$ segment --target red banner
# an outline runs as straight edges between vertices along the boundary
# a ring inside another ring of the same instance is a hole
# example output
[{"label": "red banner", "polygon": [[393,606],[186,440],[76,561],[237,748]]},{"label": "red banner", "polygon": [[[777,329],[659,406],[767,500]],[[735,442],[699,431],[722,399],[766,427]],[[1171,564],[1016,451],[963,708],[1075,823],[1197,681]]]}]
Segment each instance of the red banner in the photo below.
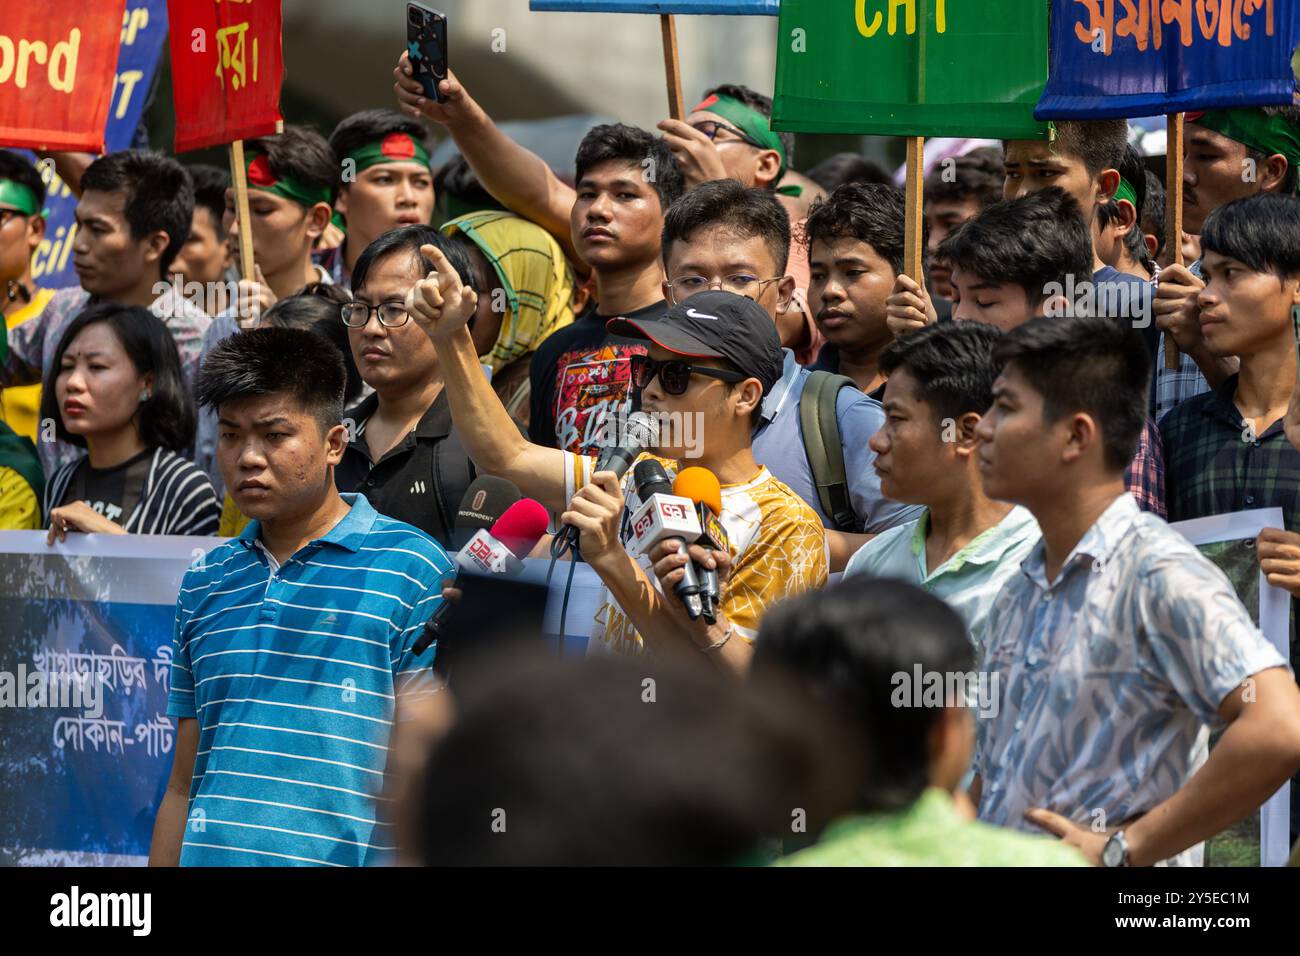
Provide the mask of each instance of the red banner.
[{"label": "red banner", "polygon": [[113,92],[126,0],[80,0],[59,4],[24,2],[6,3],[0,22],[0,145],[46,150],[104,151],[104,133]]},{"label": "red banner", "polygon": [[168,0],[169,32],[176,127],[175,149],[177,153],[275,133],[280,120],[279,101],[283,67],[281,44],[281,0]]}]

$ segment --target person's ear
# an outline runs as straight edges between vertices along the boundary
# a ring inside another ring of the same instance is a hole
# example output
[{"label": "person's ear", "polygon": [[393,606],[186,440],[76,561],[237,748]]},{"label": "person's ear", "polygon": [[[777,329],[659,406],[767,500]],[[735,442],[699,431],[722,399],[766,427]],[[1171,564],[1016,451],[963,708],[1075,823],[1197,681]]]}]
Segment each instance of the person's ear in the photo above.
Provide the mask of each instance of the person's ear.
[{"label": "person's ear", "polygon": [[326,436],[326,463],[336,468],[341,462],[349,443],[349,429],[345,424],[340,423],[330,428]]},{"label": "person's ear", "polygon": [[1121,175],[1118,170],[1112,168],[1102,170],[1098,175],[1096,180],[1099,190],[1101,200],[1110,200],[1114,198],[1119,186]]},{"label": "person's ear", "polygon": [[789,309],[796,289],[796,280],[793,276],[785,275],[778,284],[778,294],[777,311],[782,312]]},{"label": "person's ear", "polygon": [[322,235],[330,223],[333,212],[332,208],[328,203],[318,202],[308,210],[307,217],[306,234],[314,240]]},{"label": "person's ear", "polygon": [[670,293],[670,284],[666,279],[661,282],[661,290],[663,298],[665,302],[671,302]]},{"label": "person's ear", "polygon": [[747,378],[736,387],[737,400],[736,405],[737,414],[743,417],[749,417],[756,408],[761,404],[763,389],[761,384],[756,378]]},{"label": "person's ear", "polygon": [[1119,212],[1116,236],[1125,237],[1138,227],[1137,221],[1138,215],[1134,204],[1126,200],[1121,200],[1117,202]]},{"label": "person's ear", "polygon": [[[975,432],[982,418],[981,414],[969,412],[962,415],[952,423],[954,451],[959,458],[968,459],[973,455],[979,442]],[[944,440],[950,440],[945,430]]]},{"label": "person's ear", "polygon": [[761,150],[756,158],[755,175],[755,185],[764,188],[770,187],[776,180],[781,170],[781,155],[774,149]]},{"label": "person's ear", "polygon": [[959,703],[949,703],[940,712],[931,725],[927,741],[931,784],[951,792],[958,786],[969,765],[975,738],[973,716],[970,709]]},{"label": "person's ear", "polygon": [[347,185],[341,186],[334,204],[334,211],[346,218],[348,197],[350,189]]},{"label": "person's ear", "polygon": [[156,230],[145,239],[145,263],[157,263],[165,253],[171,241],[169,234],[163,230]]},{"label": "person's ear", "polygon": [[1279,190],[1286,176],[1288,169],[1288,158],[1279,154],[1275,154],[1266,158],[1262,166],[1257,172],[1260,192],[1270,192]]},{"label": "person's ear", "polygon": [[1143,238],[1144,243],[1148,251],[1150,257],[1155,260],[1158,254],[1160,239],[1155,234],[1144,233]]},{"label": "person's ear", "polygon": [[27,217],[27,245],[33,254],[44,238],[47,230],[47,222],[44,216],[38,214]]},{"label": "person's ear", "polygon": [[1086,413],[1076,413],[1063,423],[1067,431],[1066,442],[1063,452],[1063,461],[1069,463],[1080,459],[1101,442],[1101,431],[1095,419]]}]

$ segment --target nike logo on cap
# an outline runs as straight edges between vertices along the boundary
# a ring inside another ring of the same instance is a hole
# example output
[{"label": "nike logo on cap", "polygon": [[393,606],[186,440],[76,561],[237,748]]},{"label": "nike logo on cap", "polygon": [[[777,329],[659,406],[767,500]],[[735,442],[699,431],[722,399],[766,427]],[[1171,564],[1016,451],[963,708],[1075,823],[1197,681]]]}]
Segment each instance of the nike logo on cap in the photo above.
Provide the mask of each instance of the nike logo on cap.
[{"label": "nike logo on cap", "polygon": [[719,320],[717,316],[698,312],[693,309],[688,307],[685,316],[698,319],[706,319],[715,321]]}]

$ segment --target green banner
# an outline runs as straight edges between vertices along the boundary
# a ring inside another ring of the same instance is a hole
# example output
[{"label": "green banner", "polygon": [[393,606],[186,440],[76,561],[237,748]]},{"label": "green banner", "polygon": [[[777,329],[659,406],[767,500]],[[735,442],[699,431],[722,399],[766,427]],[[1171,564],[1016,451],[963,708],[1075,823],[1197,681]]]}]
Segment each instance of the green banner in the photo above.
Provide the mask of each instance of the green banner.
[{"label": "green banner", "polygon": [[1048,74],[1048,3],[1044,0],[782,0],[779,17],[777,65],[772,129],[780,130],[914,136],[951,136],[1014,139],[1045,139],[1048,126],[1033,119],[1033,110],[1043,90]]}]

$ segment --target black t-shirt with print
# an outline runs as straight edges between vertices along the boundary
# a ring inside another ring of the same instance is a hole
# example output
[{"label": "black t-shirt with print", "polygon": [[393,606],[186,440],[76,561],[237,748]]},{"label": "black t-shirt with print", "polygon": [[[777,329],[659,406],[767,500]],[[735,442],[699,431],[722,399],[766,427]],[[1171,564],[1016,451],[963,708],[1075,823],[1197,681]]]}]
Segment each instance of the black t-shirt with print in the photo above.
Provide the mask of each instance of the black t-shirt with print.
[{"label": "black t-shirt with print", "polygon": [[88,456],[80,462],[73,473],[59,506],[64,506],[83,500],[97,513],[124,527],[140,498],[151,464],[155,449],[146,449],[123,463],[107,469],[98,469],[91,467]]},{"label": "black t-shirt with print", "polygon": [[[529,434],[531,442],[583,454],[596,454],[603,443],[602,422],[607,411],[624,403],[632,396],[629,357],[647,353],[646,342],[608,333],[606,323],[617,316],[600,314],[594,304],[569,326],[549,336],[535,352],[530,365],[531,407]],[[631,319],[657,320],[667,311],[667,301],[662,301],[622,316]]]}]

